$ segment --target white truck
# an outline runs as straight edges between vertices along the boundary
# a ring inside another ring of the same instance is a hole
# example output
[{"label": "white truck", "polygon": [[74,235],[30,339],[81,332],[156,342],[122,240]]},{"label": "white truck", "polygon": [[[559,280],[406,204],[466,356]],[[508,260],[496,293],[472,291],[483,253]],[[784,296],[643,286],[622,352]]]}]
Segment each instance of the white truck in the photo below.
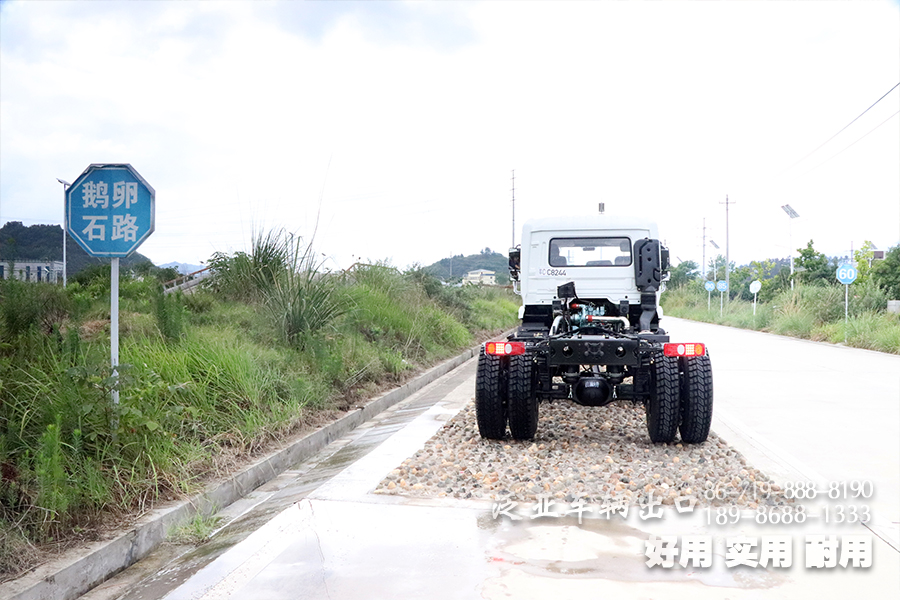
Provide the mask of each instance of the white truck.
[{"label": "white truck", "polygon": [[703,343],[672,343],[660,325],[659,298],[668,277],[669,254],[659,241],[656,225],[646,220],[601,214],[587,217],[554,217],[525,222],[520,247],[510,250],[510,275],[524,303],[520,310],[521,326],[505,340],[483,343],[477,366],[475,406],[480,436],[497,440],[506,436],[507,423],[512,439],[531,440],[537,431],[540,402],[568,399],[585,406],[602,406],[618,399],[644,403],[651,442],[671,443],[679,432],[684,443],[702,443],[708,438],[713,406],[712,368],[707,350]]}]

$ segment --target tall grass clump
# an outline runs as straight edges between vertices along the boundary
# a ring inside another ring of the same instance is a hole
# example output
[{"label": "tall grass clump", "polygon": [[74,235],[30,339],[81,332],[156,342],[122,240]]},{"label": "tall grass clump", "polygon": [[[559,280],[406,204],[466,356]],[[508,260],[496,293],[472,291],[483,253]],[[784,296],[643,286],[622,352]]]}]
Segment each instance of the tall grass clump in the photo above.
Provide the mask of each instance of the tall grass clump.
[{"label": "tall grass clump", "polygon": [[154,296],[154,315],[157,326],[163,338],[168,342],[175,342],[182,338],[184,331],[185,304],[183,294],[179,291],[169,294],[164,293],[161,286],[157,286]]},{"label": "tall grass clump", "polygon": [[276,281],[291,265],[291,236],[283,230],[271,230],[267,233],[257,232],[253,234],[250,253],[238,252],[232,255],[219,252],[215,253],[208,262],[213,275],[210,285],[219,293],[235,300],[261,300],[272,288]]},{"label": "tall grass clump", "polygon": [[210,262],[213,272],[211,287],[231,299],[249,301],[257,304],[267,312],[284,342],[295,348],[304,348],[309,342],[310,336],[323,329],[332,328],[335,320],[348,309],[337,277],[323,271],[323,261],[318,259],[311,242],[306,244],[302,239],[283,230],[254,235],[251,254],[240,252],[233,255],[215,254]]},{"label": "tall grass clump", "polygon": [[311,244],[304,244],[301,239],[284,235],[280,238],[287,261],[284,269],[275,276],[269,288],[264,294],[264,302],[285,341],[291,346],[301,348],[309,342],[310,336],[323,329],[334,329],[335,321],[349,309],[338,278],[322,270],[322,261],[317,258]]}]

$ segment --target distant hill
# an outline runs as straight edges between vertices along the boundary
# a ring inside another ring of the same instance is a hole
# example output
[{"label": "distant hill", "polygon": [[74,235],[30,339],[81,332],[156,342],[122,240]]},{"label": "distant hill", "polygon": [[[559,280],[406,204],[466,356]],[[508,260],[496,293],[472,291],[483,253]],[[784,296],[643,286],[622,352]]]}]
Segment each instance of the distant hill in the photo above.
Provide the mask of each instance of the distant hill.
[{"label": "distant hill", "polygon": [[424,268],[444,281],[459,279],[464,276],[467,272],[479,269],[494,271],[498,284],[508,284],[508,257],[502,254],[493,251],[489,248],[485,248],[481,253],[466,256],[458,255],[442,259]]},{"label": "distant hill", "polygon": [[172,268],[176,269],[178,273],[183,275],[193,273],[200,270],[206,268],[202,265],[198,265],[176,262],[170,262],[163,264],[157,266],[160,268]]},{"label": "distant hill", "polygon": [[[54,261],[62,261],[62,227],[58,225],[33,225],[26,228],[21,221],[9,221],[0,228],[0,260],[7,261],[43,260]],[[90,257],[70,236],[66,236],[67,275],[71,276],[90,266],[109,263],[109,259]],[[120,261],[123,267],[129,267],[145,262],[152,262],[145,256],[137,252]]]}]

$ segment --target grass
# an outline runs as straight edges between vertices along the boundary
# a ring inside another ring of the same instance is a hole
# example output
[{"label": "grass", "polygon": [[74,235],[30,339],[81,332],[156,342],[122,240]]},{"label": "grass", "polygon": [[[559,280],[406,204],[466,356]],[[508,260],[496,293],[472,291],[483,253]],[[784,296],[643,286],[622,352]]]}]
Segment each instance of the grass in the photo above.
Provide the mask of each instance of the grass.
[{"label": "grass", "polygon": [[835,343],[846,343],[850,346],[896,354],[900,354],[900,315],[890,314],[878,308],[887,305],[884,293],[868,285],[854,290],[850,302],[850,316],[845,326],[844,319],[844,290],[840,287],[799,286],[794,290],[786,290],[775,296],[770,302],[758,304],[755,316],[752,303],[736,299],[726,304],[720,316],[718,298],[714,297],[711,308],[707,310],[707,297],[704,292],[682,287],[663,294],[663,309],[667,315],[814,340]]},{"label": "grass", "polygon": [[177,544],[183,544],[200,545],[206,542],[216,530],[221,519],[213,515],[207,516],[198,513],[192,518],[185,523],[175,527],[169,532],[168,541]]},{"label": "grass", "polygon": [[[195,492],[210,475],[223,472],[301,427],[354,404],[362,398],[472,344],[482,331],[507,329],[516,322],[517,300],[508,290],[485,288],[449,288],[418,270],[403,273],[385,264],[359,268],[348,274],[321,273],[309,247],[284,234],[272,234],[255,240],[254,253],[215,257],[220,269],[209,288],[184,297],[160,295],[156,281],[123,278],[119,377],[113,378],[109,367],[108,284],[87,278],[64,289],[49,285],[0,280],[0,582],[35,564],[36,549],[75,540],[104,521],[118,522],[152,507],[156,502]],[[110,403],[110,390],[119,389],[119,406]],[[201,538],[203,522],[189,526]]]}]

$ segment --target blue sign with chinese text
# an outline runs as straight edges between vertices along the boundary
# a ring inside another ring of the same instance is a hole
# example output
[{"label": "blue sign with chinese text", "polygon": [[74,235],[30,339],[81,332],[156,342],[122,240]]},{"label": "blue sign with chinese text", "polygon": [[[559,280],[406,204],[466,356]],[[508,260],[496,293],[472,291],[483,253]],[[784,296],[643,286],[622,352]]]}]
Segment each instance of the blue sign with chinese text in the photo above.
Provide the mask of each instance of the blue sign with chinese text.
[{"label": "blue sign with chinese text", "polygon": [[90,256],[127,258],[155,229],[155,191],[130,164],[91,164],[66,191],[66,225],[68,233]]}]

